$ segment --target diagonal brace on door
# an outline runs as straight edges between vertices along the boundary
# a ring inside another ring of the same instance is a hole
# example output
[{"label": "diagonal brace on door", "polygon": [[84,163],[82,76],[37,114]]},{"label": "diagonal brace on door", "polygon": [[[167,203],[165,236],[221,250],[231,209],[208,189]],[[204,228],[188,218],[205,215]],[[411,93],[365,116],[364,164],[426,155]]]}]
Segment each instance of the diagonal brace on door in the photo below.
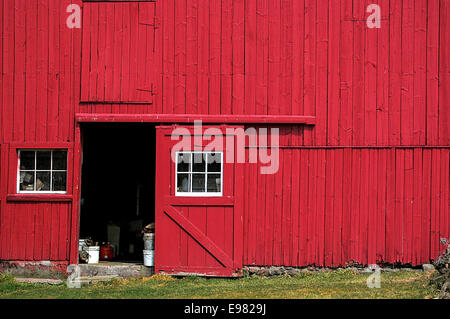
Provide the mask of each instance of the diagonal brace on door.
[{"label": "diagonal brace on door", "polygon": [[212,241],[199,229],[179,212],[179,211],[172,206],[168,204],[164,210],[166,215],[170,218],[176,223],[187,233],[215,258],[224,266],[228,268],[233,268],[234,266],[233,260],[219,247]]}]

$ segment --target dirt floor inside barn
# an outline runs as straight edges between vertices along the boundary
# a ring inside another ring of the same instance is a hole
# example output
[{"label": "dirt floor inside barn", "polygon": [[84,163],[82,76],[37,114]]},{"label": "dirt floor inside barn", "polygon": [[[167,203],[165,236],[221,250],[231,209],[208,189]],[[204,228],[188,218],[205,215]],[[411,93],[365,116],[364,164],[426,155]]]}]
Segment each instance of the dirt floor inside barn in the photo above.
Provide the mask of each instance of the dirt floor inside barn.
[{"label": "dirt floor inside barn", "polygon": [[64,282],[58,285],[18,283],[11,275],[0,275],[0,299],[30,298],[45,299],[59,298],[64,299],[106,299],[110,298],[127,299],[156,299],[160,298],[169,299],[207,299],[211,298],[226,299],[326,299],[428,299],[435,298],[438,294],[436,287],[430,284],[430,279],[435,276],[435,272],[425,272],[416,270],[402,271],[381,274],[380,288],[368,288],[367,281],[370,274],[360,273],[348,270],[339,270],[325,273],[303,273],[293,276],[263,277],[259,276],[253,276],[236,279],[212,279],[192,277],[178,278],[161,275],[157,275],[147,278],[123,280],[114,279],[109,282],[100,282],[82,287],[69,289]]}]

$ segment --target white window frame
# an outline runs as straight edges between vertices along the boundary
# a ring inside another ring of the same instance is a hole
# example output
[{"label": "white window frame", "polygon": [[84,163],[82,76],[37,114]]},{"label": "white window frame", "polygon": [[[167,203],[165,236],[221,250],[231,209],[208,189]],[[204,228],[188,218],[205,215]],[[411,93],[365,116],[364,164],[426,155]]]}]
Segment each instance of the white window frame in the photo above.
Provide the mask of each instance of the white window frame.
[{"label": "white window frame", "polygon": [[[178,197],[223,197],[223,171],[224,165],[223,160],[224,156],[223,151],[176,151],[175,176],[175,196]],[[220,192],[207,192],[208,171],[208,167],[207,156],[206,159],[206,166],[204,172],[193,172],[192,170],[194,162],[194,154],[220,154],[221,158],[221,167],[220,172],[209,172],[212,174],[220,174],[220,185],[221,187]],[[179,154],[191,154],[190,168],[188,172],[180,172],[180,174],[187,174],[191,176],[190,181],[190,189],[192,189],[193,178],[191,177],[196,173],[205,174],[205,192],[178,192],[178,160]]]},{"label": "white window frame", "polygon": [[[68,180],[68,149],[28,149],[22,148],[24,149],[18,149],[17,160],[17,181],[16,185],[17,189],[17,194],[67,194]],[[37,172],[50,172],[50,188],[52,188],[53,182],[53,172],[66,172],[66,191],[24,191],[20,189],[20,172],[34,172],[34,187],[36,190],[36,178]],[[34,170],[21,170],[21,151],[26,151],[35,152],[35,161]],[[36,170],[37,162],[37,151],[46,152],[51,152],[50,170]],[[66,151],[66,170],[53,170],[53,151]]]}]

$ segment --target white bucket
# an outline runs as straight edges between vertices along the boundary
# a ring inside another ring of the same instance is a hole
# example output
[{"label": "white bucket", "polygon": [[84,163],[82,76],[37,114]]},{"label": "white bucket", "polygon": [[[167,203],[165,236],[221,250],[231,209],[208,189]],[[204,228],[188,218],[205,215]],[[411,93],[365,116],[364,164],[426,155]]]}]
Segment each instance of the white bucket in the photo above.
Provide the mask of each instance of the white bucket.
[{"label": "white bucket", "polygon": [[153,233],[147,233],[143,235],[144,245],[144,250],[154,250],[154,242],[155,234]]},{"label": "white bucket", "polygon": [[154,250],[143,250],[144,262],[144,266],[150,267],[154,266]]},{"label": "white bucket", "polygon": [[99,263],[100,246],[91,246],[86,249],[89,255],[88,262],[88,264],[94,264]]}]

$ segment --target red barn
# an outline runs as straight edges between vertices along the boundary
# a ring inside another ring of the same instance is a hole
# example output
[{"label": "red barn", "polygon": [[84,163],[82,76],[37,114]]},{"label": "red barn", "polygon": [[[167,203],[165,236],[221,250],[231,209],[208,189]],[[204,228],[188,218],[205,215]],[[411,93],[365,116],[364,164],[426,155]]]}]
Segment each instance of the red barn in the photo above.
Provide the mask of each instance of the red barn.
[{"label": "red barn", "polygon": [[[419,265],[436,258],[442,248],[440,238],[449,236],[450,70],[450,0],[113,0],[1,0],[0,167],[0,260],[5,263],[49,263],[61,267],[78,263],[78,239],[89,237],[100,242],[120,238],[115,252],[124,260],[143,258],[138,233],[143,225],[156,222],[156,272],[235,276],[244,265],[336,266],[349,264],[397,263]],[[205,151],[209,129],[225,133],[227,140],[236,141],[239,129],[257,129],[257,144],[248,143],[245,148],[246,161],[225,161],[230,152],[241,155],[234,142],[212,152]],[[273,174],[262,174],[263,161],[250,161],[251,150],[268,148],[263,129],[279,129],[279,144],[271,149],[279,154],[278,170]],[[171,161],[172,133],[178,129],[193,139],[192,149],[177,154],[188,158],[188,163]],[[217,165],[194,158],[220,154]],[[195,134],[193,123],[202,120],[203,129]]]}]

